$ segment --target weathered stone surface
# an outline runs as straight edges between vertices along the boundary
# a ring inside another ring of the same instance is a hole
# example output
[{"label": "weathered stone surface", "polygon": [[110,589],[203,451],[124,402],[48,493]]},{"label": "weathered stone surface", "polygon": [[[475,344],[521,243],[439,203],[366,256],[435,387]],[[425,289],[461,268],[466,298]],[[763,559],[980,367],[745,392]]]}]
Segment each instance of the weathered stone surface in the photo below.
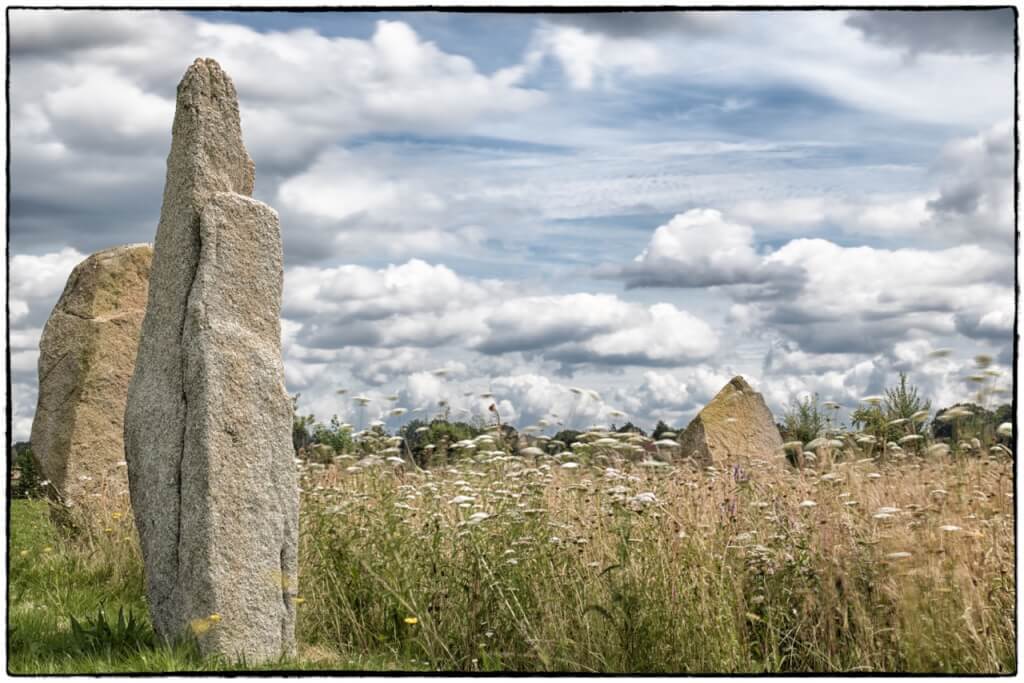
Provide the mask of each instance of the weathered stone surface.
[{"label": "weathered stone surface", "polygon": [[284,386],[279,319],[283,273],[280,233],[276,212],[249,197],[253,187],[253,164],[243,146],[235,86],[215,61],[197,59],[180,82],[161,218],[156,237],[150,295],[125,417],[125,439],[132,499],[146,567],[147,596],[155,629],[166,640],[193,630],[203,651],[254,662],[271,660],[294,651],[294,596],[296,591],[298,502],[291,438],[291,403]]},{"label": "weathered stone surface", "polygon": [[95,500],[90,493],[118,493],[127,487],[124,468],[117,464],[124,459],[123,422],[128,385],[132,374],[146,302],[152,254],[150,245],[140,244],[112,248],[93,254],[75,267],[44,328],[40,341],[38,402],[31,434],[32,450],[42,472],[65,502],[88,509]]},{"label": "weathered stone surface", "polygon": [[721,464],[748,457],[767,458],[777,454],[782,445],[782,440],[771,413],[763,399],[740,375],[731,379],[691,422],[680,438],[680,452],[683,457],[691,457],[704,464]]}]

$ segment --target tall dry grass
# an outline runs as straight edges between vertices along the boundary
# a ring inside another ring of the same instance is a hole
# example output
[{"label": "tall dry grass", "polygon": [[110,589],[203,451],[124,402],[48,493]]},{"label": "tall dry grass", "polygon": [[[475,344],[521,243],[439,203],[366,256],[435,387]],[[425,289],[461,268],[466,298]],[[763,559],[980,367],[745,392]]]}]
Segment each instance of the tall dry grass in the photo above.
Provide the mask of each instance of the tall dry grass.
[{"label": "tall dry grass", "polygon": [[586,453],[567,468],[556,457],[514,458],[489,453],[425,472],[374,458],[304,469],[301,638],[336,651],[386,649],[443,670],[736,672],[743,671],[879,671],[1002,672],[1015,670],[1012,462],[1003,456],[923,459],[904,455],[886,462],[849,460],[800,471],[784,465],[780,456],[723,470],[633,462],[606,448],[588,464]]}]

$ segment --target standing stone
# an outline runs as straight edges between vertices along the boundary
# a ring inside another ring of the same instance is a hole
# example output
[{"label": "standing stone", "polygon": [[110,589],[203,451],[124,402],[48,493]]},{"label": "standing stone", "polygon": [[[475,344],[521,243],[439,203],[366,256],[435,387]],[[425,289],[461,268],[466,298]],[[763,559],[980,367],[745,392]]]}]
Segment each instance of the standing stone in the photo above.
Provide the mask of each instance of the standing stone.
[{"label": "standing stone", "polygon": [[49,480],[62,501],[88,511],[98,499],[90,494],[102,493],[105,500],[128,487],[124,468],[118,465],[124,458],[123,421],[129,381],[132,375],[145,308],[152,255],[151,246],[142,244],[111,248],[92,255],[75,267],[45,326],[40,341],[38,402],[31,433],[31,447],[44,478]]},{"label": "standing stone", "polygon": [[278,216],[271,208],[251,198],[255,170],[242,142],[237,97],[232,81],[212,59],[197,59],[179,84],[162,211],[156,237],[150,292],[125,419],[125,439],[131,495],[145,563],[147,596],[155,631],[169,641],[191,632],[197,636],[202,652],[255,663],[293,654],[297,559],[298,495],[291,440],[292,405],[285,389],[280,337],[283,260]]},{"label": "standing stone", "polygon": [[765,403],[761,394],[756,392],[741,376],[736,376],[715,396],[691,422],[680,438],[680,452],[683,457],[692,457],[700,463],[719,465],[747,457],[768,458],[778,454],[782,446],[782,440],[772,414]]}]

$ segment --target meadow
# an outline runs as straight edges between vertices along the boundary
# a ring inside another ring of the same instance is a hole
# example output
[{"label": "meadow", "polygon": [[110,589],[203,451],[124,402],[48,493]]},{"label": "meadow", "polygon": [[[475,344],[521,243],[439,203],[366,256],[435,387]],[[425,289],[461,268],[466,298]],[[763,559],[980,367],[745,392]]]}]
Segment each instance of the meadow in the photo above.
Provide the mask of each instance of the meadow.
[{"label": "meadow", "polygon": [[[334,454],[320,463],[297,459],[301,483],[301,559],[298,657],[263,668],[364,671],[699,672],[883,672],[1006,673],[1015,671],[1014,464],[1006,449],[936,444],[925,438],[875,449],[863,434],[838,432],[816,444],[799,469],[781,451],[721,469],[673,459],[650,439],[639,434],[592,430],[561,451],[542,440],[507,444],[496,429],[456,443],[427,469],[419,466],[397,436],[364,432],[361,452]],[[11,511],[8,653],[10,673],[217,670],[245,669],[244,663],[199,660],[193,644],[157,645],[147,621],[139,551],[126,496],[104,493],[102,514],[69,527],[55,526],[41,500],[14,501]],[[206,628],[232,628],[223,620]]]}]

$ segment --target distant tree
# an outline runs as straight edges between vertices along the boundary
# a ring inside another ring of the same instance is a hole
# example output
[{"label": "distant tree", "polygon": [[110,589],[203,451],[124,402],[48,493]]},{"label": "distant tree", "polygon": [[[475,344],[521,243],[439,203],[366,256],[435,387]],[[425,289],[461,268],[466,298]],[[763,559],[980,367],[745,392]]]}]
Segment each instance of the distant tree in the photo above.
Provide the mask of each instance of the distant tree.
[{"label": "distant tree", "polygon": [[[433,462],[446,461],[453,453],[453,445],[460,441],[472,439],[483,433],[483,429],[479,426],[464,422],[452,422],[436,417],[428,423],[420,419],[412,420],[399,430],[399,435],[403,437],[415,462],[422,467],[426,467]],[[427,449],[431,444],[433,449]]]},{"label": "distant tree", "polygon": [[328,424],[316,423],[313,427],[312,442],[329,446],[337,453],[351,453],[354,449],[354,442],[351,428],[347,425],[343,425],[337,415],[333,415]]},{"label": "distant tree", "polygon": [[667,432],[678,433],[678,430],[670,426],[660,419],[651,435],[651,436],[655,441],[661,439],[663,434]]},{"label": "distant tree", "polygon": [[18,477],[12,481],[11,492],[13,498],[26,498],[39,496],[43,493],[40,486],[42,479],[29,442],[19,442],[14,444],[11,451],[12,463],[12,477]]},{"label": "distant tree", "polygon": [[[899,382],[895,387],[886,388],[881,404],[858,408],[851,413],[851,421],[854,427],[865,433],[873,436],[880,441],[895,441],[917,430],[917,423],[912,419],[915,414],[931,410],[931,402],[922,398],[917,387],[909,383],[906,373],[901,372]],[[902,420],[897,424],[891,424],[898,420]]]},{"label": "distant tree", "polygon": [[579,438],[583,432],[567,429],[554,434],[553,440],[564,443],[566,448],[569,448],[573,442],[579,441]]},{"label": "distant tree", "polygon": [[618,433],[635,433],[646,436],[645,432],[640,428],[631,422],[627,422],[627,423],[616,429],[614,429],[614,424],[613,427],[614,431]]},{"label": "distant tree", "polygon": [[819,398],[816,393],[801,400],[793,399],[784,414],[782,427],[780,431],[785,441],[799,441],[805,444],[817,438],[829,425],[829,417],[819,403]]},{"label": "distant tree", "polygon": [[[999,443],[1012,448],[1012,437],[999,435],[996,430],[999,425],[1005,422],[1012,422],[1012,407],[1009,403],[998,406],[993,412],[973,402],[961,402],[937,411],[931,426],[932,435],[937,439],[947,440],[955,446],[959,441],[977,438],[984,444],[992,444]],[[949,420],[942,419],[946,414],[955,408],[966,409],[971,415]]]},{"label": "distant tree", "polygon": [[310,430],[311,430],[315,422],[315,418],[312,414],[306,415],[299,415],[297,410],[298,400],[302,394],[296,394],[291,397],[293,408],[293,428],[292,433],[293,447],[296,453],[313,443],[313,438]]}]

